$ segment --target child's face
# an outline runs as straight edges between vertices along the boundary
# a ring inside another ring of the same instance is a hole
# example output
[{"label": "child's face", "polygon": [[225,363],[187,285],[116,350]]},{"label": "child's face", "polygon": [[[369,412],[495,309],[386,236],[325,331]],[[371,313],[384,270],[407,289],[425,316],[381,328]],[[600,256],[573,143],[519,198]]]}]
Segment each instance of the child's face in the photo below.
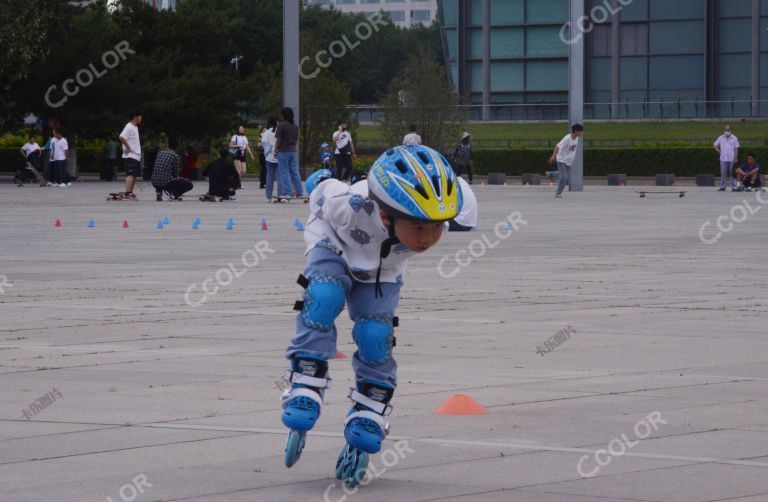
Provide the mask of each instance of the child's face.
[{"label": "child's face", "polygon": [[[433,246],[439,241],[443,234],[444,222],[438,222],[416,221],[403,219],[395,219],[395,235],[403,245],[412,251],[419,253],[423,252]],[[385,225],[389,226],[391,219],[383,212],[381,212],[381,217]]]}]

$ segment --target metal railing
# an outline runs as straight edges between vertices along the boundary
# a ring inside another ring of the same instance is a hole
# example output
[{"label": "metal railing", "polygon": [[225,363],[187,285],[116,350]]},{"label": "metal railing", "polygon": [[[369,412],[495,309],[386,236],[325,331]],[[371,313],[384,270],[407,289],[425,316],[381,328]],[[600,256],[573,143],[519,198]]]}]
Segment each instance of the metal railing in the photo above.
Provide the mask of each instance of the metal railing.
[{"label": "metal railing", "polygon": [[[603,102],[590,102],[584,104],[584,116],[586,120],[640,120],[657,119],[674,120],[720,118],[763,117],[768,118],[768,100],[730,100],[708,101],[679,98],[675,100]],[[495,103],[487,106],[491,121],[541,121],[568,120],[568,102],[542,102],[540,103]],[[363,124],[380,123],[383,119],[384,107],[380,105],[352,105],[348,107],[353,118]],[[458,105],[467,115],[469,120],[482,120],[484,105],[480,104]]]}]

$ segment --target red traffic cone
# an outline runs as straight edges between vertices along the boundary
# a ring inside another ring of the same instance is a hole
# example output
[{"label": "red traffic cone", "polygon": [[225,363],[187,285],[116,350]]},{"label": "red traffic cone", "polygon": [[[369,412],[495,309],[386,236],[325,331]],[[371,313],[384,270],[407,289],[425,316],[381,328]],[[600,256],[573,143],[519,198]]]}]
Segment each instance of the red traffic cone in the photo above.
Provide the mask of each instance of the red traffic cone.
[{"label": "red traffic cone", "polygon": [[129,228],[129,225],[127,220],[124,220],[122,227],[123,228]]},{"label": "red traffic cone", "polygon": [[60,219],[57,219],[55,223],[55,227],[60,228],[58,227],[62,227],[62,224]]},{"label": "red traffic cone", "polygon": [[455,394],[439,406],[439,407],[432,412],[436,414],[455,415],[475,415],[488,414],[487,410],[471,397],[463,394]]},{"label": "red traffic cone", "polygon": [[267,231],[268,229],[267,224],[266,222],[261,225],[261,230],[263,231]]},{"label": "red traffic cone", "polygon": [[343,352],[339,351],[338,350],[335,356],[336,359],[342,359],[347,357]]}]

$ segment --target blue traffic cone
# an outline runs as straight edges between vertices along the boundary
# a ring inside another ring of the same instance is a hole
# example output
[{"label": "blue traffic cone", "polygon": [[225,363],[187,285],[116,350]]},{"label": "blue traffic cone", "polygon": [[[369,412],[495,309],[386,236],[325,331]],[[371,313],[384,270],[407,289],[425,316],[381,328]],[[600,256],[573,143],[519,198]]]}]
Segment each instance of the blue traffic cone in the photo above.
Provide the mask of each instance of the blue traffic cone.
[{"label": "blue traffic cone", "polygon": [[95,227],[95,223],[93,219],[89,219],[87,225],[88,228],[93,228]]},{"label": "blue traffic cone", "polygon": [[199,227],[201,223],[201,221],[199,217],[198,217],[193,221],[192,228],[193,230],[197,230]]},{"label": "blue traffic cone", "polygon": [[162,230],[164,228],[163,224],[163,220],[161,219],[159,219],[156,228]]},{"label": "blue traffic cone", "polygon": [[169,224],[169,220],[167,216],[164,216],[163,220],[162,221],[163,225],[167,225]]},{"label": "blue traffic cone", "polygon": [[226,230],[233,230],[234,226],[234,222],[232,218],[230,217],[227,222]]},{"label": "blue traffic cone", "polygon": [[507,229],[512,230],[514,230],[514,228],[511,222],[507,222]]}]

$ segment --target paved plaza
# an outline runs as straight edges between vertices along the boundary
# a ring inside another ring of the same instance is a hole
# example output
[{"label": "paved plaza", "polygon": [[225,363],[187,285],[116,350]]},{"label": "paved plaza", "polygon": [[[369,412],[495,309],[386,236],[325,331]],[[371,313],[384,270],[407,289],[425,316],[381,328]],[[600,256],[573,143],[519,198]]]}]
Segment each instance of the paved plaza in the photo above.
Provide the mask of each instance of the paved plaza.
[{"label": "paved plaza", "polygon": [[[284,350],[294,328],[293,304],[302,291],[294,281],[303,268],[304,240],[292,223],[307,220],[306,204],[269,205],[251,180],[233,203],[155,202],[152,189],[139,192],[139,202],[105,202],[104,196],[122,185],[87,181],[68,188],[0,187],[0,502],[22,502],[463,501],[582,502],[635,501],[683,502],[768,501],[768,213],[768,193],[718,193],[715,188],[687,187],[687,197],[657,193],[641,199],[632,187],[597,187],[556,200],[552,187],[475,186],[481,210],[478,228],[470,233],[449,233],[437,247],[411,261],[400,301],[396,354],[400,369],[390,435],[381,454],[373,457],[367,485],[354,490],[342,487],[333,474],[349,402],[345,395],[351,383],[352,325],[345,312],[339,317],[339,350],[347,356],[330,362],[333,381],[322,415],[297,466],[284,468],[283,450],[287,434],[280,420]],[[488,414],[458,416],[432,413],[455,393],[472,397]]]}]

